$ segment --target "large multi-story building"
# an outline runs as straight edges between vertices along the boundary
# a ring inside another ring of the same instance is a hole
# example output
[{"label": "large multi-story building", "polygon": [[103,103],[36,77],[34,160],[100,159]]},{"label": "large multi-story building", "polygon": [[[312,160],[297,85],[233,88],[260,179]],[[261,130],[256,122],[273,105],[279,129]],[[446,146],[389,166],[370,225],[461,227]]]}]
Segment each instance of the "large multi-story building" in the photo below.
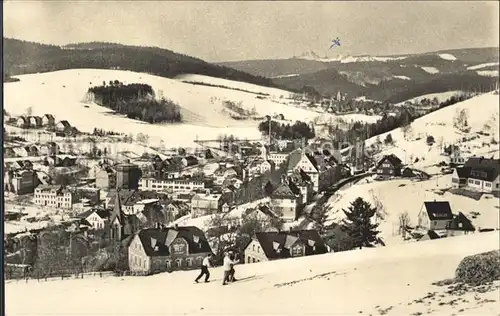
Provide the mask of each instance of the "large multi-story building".
[{"label": "large multi-story building", "polygon": [[165,179],[159,178],[150,177],[146,178],[140,178],[138,186],[139,190],[148,191],[162,192],[175,193],[187,193],[192,191],[205,189],[205,184],[207,183],[203,179],[191,178]]},{"label": "large multi-story building", "polygon": [[34,198],[34,202],[36,205],[43,206],[66,209],[71,209],[73,204],[73,194],[66,188],[62,186],[56,185],[40,185],[35,189]]},{"label": "large multi-story building", "polygon": [[122,163],[115,166],[116,174],[116,184],[117,188],[129,190],[138,189],[139,180],[141,176],[141,171],[139,167],[135,164],[127,163]]},{"label": "large multi-story building", "polygon": [[199,229],[193,226],[183,227],[175,226],[167,228],[154,228],[142,229],[133,237],[128,250],[129,267],[132,272],[148,274],[167,271],[191,269],[195,269],[200,267],[204,258],[212,252],[209,244],[203,232]]},{"label": "large multi-story building", "polygon": [[33,193],[38,182],[37,176],[35,171],[29,170],[23,170],[20,169],[16,170],[10,170],[5,173],[4,180],[4,190],[10,192],[20,195],[26,194]]}]

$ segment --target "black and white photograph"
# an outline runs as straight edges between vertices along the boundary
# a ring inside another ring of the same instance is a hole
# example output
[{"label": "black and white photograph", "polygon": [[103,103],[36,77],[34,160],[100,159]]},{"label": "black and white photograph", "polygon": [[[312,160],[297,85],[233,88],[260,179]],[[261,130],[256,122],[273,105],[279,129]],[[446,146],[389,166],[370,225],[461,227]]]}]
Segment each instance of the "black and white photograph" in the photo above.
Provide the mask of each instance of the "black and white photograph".
[{"label": "black and white photograph", "polygon": [[3,314],[11,316],[72,315],[98,316],[119,315],[231,315],[500,316],[500,202],[499,1],[51,1],[5,0],[3,4],[3,207]]}]

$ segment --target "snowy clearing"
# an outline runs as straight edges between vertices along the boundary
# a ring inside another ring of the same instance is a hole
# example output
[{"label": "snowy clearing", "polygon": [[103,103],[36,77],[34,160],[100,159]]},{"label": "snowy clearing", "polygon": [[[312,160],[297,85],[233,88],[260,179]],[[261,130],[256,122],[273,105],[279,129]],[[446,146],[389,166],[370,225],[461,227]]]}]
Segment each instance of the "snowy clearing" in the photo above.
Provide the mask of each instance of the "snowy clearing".
[{"label": "snowy clearing", "polygon": [[443,54],[438,54],[439,57],[445,60],[452,61],[454,61],[458,59],[454,56],[450,54],[446,53],[441,53]]},{"label": "snowy clearing", "polygon": [[275,79],[282,78],[286,78],[299,76],[299,74],[286,74],[288,75],[283,75],[272,77],[271,78]]},{"label": "snowy clearing", "polygon": [[499,62],[492,62],[490,63],[485,63],[477,65],[467,67],[468,70],[476,70],[487,67],[494,66],[498,66],[499,64]]},{"label": "snowy clearing", "polygon": [[498,77],[499,75],[499,71],[497,70],[484,70],[482,71],[477,71],[477,74],[481,76],[494,77]]},{"label": "snowy clearing", "polygon": [[439,71],[438,69],[434,67],[424,66],[420,66],[422,69],[428,73],[432,74],[436,74],[440,72]]},{"label": "snowy clearing", "polygon": [[394,78],[404,80],[410,80],[412,79],[406,76],[393,76]]},{"label": "snowy clearing", "polygon": [[[77,311],[82,315],[157,315],[161,314],[182,315],[284,315],[322,314],[327,315],[381,314],[382,309],[386,315],[451,315],[464,308],[469,315],[485,315],[500,311],[497,292],[475,293],[476,297],[495,300],[491,302],[473,300],[474,292],[470,304],[460,300],[454,304],[445,304],[456,297],[431,283],[453,277],[458,264],[465,256],[499,249],[498,232],[491,232],[387,247],[352,251],[236,266],[236,277],[242,281],[225,286],[221,286],[222,268],[211,269],[212,282],[208,284],[196,284],[192,283],[199,271],[165,273],[148,277],[92,277],[70,280],[6,282],[5,288],[6,314],[11,315],[71,315]],[[133,304],[110,304],[110,297],[135,298]],[[434,291],[441,294],[427,304],[416,301]],[[82,305],[82,298],[92,303]],[[157,303],[164,302],[167,294],[169,304]],[[51,293],[46,296],[39,293]],[[29,296],[29,304],[25,303]]]}]

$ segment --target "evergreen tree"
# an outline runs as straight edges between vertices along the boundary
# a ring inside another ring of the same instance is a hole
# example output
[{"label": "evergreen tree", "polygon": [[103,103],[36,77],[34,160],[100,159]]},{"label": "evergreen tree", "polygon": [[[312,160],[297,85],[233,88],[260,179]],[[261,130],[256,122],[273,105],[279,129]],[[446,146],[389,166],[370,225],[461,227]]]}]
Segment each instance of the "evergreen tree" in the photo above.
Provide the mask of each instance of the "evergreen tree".
[{"label": "evergreen tree", "polygon": [[344,221],[344,225],[347,233],[353,241],[355,247],[373,247],[373,243],[377,242],[377,236],[379,232],[377,230],[378,224],[372,223],[371,219],[376,213],[376,208],[372,207],[369,203],[359,197],[348,206],[348,210],[343,210],[347,218]]}]

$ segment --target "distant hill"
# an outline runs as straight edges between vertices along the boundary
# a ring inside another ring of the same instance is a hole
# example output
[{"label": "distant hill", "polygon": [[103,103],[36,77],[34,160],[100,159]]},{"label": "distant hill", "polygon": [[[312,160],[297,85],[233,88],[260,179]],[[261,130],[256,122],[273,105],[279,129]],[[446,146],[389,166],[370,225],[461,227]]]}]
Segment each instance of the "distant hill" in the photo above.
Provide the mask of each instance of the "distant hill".
[{"label": "distant hill", "polygon": [[211,64],[200,59],[181,54],[165,49],[150,47],[129,46],[119,44],[98,42],[70,44],[62,47],[18,40],[14,39],[4,38],[3,43],[4,72],[9,76],[31,73],[56,71],[66,69],[80,68],[119,69],[148,73],[160,76],[172,78],[178,75],[187,73],[204,75],[251,83],[266,86],[277,87],[276,83],[267,78],[250,74],[224,66]]},{"label": "distant hill", "polygon": [[435,93],[453,90],[469,89],[479,91],[490,91],[498,80],[498,71],[499,53],[498,48],[471,48],[448,50],[416,54],[380,57],[376,56],[348,56],[332,58],[321,58],[316,54],[310,53],[289,59],[244,61],[222,63],[218,65],[227,66],[250,73],[254,75],[268,77],[275,83],[286,88],[299,90],[305,87],[312,87],[324,95],[333,95],[340,91],[352,97],[364,96],[381,101],[399,102],[426,93]]}]

